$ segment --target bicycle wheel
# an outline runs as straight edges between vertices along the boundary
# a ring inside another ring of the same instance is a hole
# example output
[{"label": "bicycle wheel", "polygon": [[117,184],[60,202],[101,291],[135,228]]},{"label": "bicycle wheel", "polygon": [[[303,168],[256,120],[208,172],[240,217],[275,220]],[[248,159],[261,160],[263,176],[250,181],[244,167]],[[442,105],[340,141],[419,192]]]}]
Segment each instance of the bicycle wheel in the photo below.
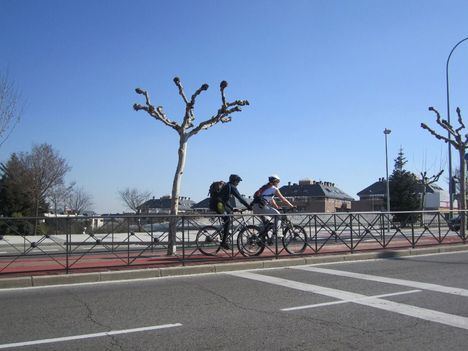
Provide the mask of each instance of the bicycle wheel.
[{"label": "bicycle wheel", "polygon": [[285,229],[284,234],[282,241],[283,241],[283,245],[287,252],[291,254],[299,254],[303,253],[307,245],[307,237],[304,228],[298,225],[293,225]]},{"label": "bicycle wheel", "polygon": [[257,256],[261,254],[264,250],[265,246],[263,241],[261,237],[261,229],[254,225],[247,225],[240,231],[237,238],[237,242],[238,248],[242,255],[246,257]]},{"label": "bicycle wheel", "polygon": [[201,228],[197,234],[196,239],[196,244],[199,251],[206,255],[213,256],[217,254],[220,249],[221,235],[220,230],[214,226],[206,226]]}]

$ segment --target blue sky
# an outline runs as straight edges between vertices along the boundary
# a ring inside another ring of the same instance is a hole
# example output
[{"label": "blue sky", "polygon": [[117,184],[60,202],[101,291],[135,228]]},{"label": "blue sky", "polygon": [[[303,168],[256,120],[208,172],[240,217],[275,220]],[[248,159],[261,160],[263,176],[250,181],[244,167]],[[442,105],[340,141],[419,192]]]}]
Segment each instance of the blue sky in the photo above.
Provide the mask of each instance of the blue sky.
[{"label": "blue sky", "polygon": [[[197,200],[203,199],[211,182],[238,172],[245,180],[240,186],[241,193],[252,194],[272,172],[279,174],[284,183],[306,178],[332,182],[352,196],[385,174],[384,127],[392,130],[389,140],[390,169],[401,145],[408,160],[407,169],[417,173],[424,170],[435,173],[442,167],[447,170],[447,147],[419,127],[422,121],[436,128],[434,115],[426,109],[431,105],[446,113],[445,62],[453,45],[468,35],[466,21],[467,1],[263,1],[257,0],[241,1],[101,1],[0,0],[0,69],[7,70],[27,101],[22,120],[6,143],[0,149],[0,161],[6,160],[12,152],[28,151],[34,143],[50,142],[73,167],[66,180],[76,182],[92,195],[97,212],[111,212],[124,210],[116,192],[128,186],[150,191],[157,197],[170,193],[177,157],[177,134],[143,112],[133,112],[132,105],[143,100],[133,92],[136,87],[147,88],[155,105],[162,105],[172,120],[181,120],[184,108],[172,79],[177,74],[190,95],[203,83],[210,83],[210,89],[198,99],[196,108],[197,122],[209,118],[220,107],[219,82],[224,79],[230,83],[226,92],[229,99],[247,99],[252,103],[227,124],[220,124],[190,139],[186,167],[182,185],[182,195]],[[455,51],[450,64],[452,119],[458,105],[468,120],[468,41]]]}]

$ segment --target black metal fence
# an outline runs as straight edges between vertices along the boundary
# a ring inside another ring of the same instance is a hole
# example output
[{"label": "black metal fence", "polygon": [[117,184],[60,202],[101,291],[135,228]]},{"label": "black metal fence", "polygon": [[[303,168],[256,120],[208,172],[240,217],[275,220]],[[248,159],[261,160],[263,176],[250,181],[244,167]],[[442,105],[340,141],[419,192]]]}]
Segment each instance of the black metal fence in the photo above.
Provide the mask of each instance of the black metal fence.
[{"label": "black metal fence", "polygon": [[[265,258],[274,258],[331,253],[351,253],[370,250],[408,248],[443,244],[466,243],[466,237],[460,227],[460,218],[463,214],[456,212],[426,211],[422,212],[316,213],[293,213],[265,218],[249,214],[235,214],[228,216],[205,214],[190,214],[174,217],[162,215],[75,217],[6,218],[0,216],[0,275],[18,275],[35,272],[61,272],[113,269],[131,266],[150,267]],[[176,223],[175,253],[168,255],[169,224],[172,220]],[[227,245],[220,246],[224,232],[224,220],[230,218]]]}]

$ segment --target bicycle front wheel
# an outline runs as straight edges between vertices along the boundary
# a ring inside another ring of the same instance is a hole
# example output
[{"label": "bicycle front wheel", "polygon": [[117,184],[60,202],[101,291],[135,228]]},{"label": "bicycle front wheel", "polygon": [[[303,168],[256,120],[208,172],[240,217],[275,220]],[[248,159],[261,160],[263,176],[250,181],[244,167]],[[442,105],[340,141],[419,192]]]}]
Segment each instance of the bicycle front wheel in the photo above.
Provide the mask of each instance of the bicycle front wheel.
[{"label": "bicycle front wheel", "polygon": [[282,241],[283,241],[283,245],[287,252],[291,254],[299,254],[303,253],[307,245],[307,237],[304,228],[298,225],[293,225],[285,229],[284,234]]},{"label": "bicycle front wheel", "polygon": [[214,226],[206,226],[201,228],[197,234],[196,239],[196,244],[199,251],[206,255],[213,256],[217,254],[220,249],[221,235],[220,230]]},{"label": "bicycle front wheel", "polygon": [[261,237],[261,229],[254,225],[247,225],[240,231],[237,238],[237,242],[238,248],[242,255],[246,257],[254,256],[258,256],[264,251],[265,245]]}]

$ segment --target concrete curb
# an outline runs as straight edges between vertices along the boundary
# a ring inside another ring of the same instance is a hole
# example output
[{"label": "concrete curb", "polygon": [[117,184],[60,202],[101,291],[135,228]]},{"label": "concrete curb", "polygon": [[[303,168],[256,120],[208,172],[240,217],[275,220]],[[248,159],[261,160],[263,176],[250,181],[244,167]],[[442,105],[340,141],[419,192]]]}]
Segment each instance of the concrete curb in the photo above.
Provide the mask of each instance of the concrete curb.
[{"label": "concrete curb", "polygon": [[393,258],[419,255],[435,253],[445,253],[463,251],[468,251],[468,245],[462,244],[456,245],[397,250],[385,250],[362,253],[356,253],[320,255],[294,258],[260,260],[241,262],[222,263],[211,265],[202,265],[141,269],[133,269],[118,271],[110,271],[90,273],[81,273],[41,276],[34,276],[7,278],[0,278],[0,289],[22,288],[57,285],[102,282],[120,280],[127,280],[151,278],[222,272],[242,270],[269,268],[276,268],[300,265],[377,259],[384,258]]}]

